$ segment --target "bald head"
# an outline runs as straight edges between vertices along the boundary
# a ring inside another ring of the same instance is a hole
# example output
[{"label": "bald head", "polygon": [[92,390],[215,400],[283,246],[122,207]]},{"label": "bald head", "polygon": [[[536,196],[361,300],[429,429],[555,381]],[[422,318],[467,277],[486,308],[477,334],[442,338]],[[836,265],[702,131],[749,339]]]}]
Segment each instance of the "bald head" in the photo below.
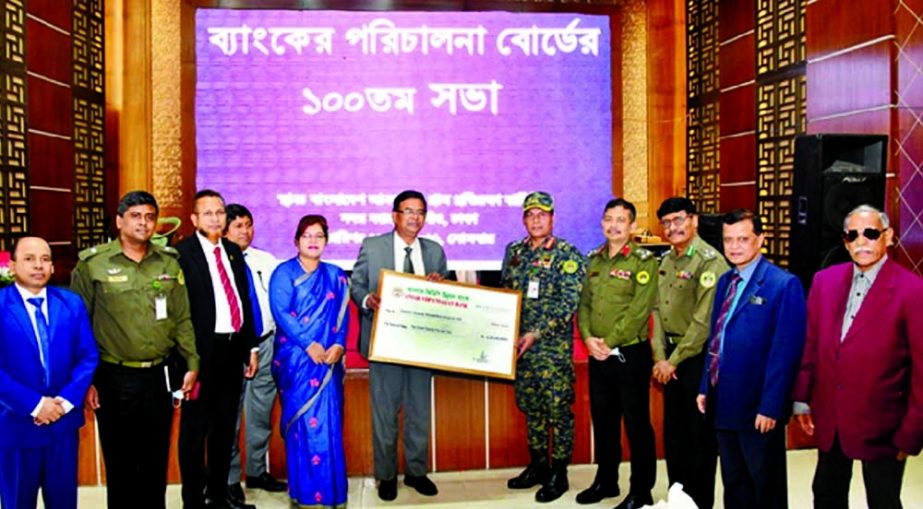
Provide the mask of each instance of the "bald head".
[{"label": "bald head", "polygon": [[22,237],[16,244],[11,257],[10,268],[17,284],[33,293],[38,293],[46,286],[53,272],[52,258],[50,246],[45,240],[38,237]]}]

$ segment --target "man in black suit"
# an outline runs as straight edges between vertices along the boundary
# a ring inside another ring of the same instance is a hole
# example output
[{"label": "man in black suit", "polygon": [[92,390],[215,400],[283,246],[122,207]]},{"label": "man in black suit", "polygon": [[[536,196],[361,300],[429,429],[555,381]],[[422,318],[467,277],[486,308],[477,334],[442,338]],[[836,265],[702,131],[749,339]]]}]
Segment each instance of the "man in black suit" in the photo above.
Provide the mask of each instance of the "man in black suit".
[{"label": "man in black suit", "polygon": [[[195,234],[177,244],[188,293],[197,350],[201,358],[198,391],[194,389],[191,400],[183,403],[179,442],[180,469],[183,483],[182,494],[185,509],[216,508],[255,508],[240,500],[227,497],[227,480],[239,398],[243,377],[251,378],[255,374],[258,363],[258,352],[244,258],[238,246],[222,237],[226,224],[225,203],[220,194],[210,189],[197,192],[191,220],[196,229]],[[206,469],[206,443],[209,463]]]}]

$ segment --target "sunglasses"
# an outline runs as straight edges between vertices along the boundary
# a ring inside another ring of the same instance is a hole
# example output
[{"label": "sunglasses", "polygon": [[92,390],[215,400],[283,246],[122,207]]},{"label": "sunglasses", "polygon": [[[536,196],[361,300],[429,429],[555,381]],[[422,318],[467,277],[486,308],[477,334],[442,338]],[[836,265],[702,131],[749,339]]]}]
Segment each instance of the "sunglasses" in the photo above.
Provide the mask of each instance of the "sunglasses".
[{"label": "sunglasses", "polygon": [[843,237],[846,242],[853,242],[857,240],[860,235],[869,240],[874,241],[879,239],[885,230],[881,230],[872,228],[866,228],[861,231],[853,229],[847,230],[843,232]]}]

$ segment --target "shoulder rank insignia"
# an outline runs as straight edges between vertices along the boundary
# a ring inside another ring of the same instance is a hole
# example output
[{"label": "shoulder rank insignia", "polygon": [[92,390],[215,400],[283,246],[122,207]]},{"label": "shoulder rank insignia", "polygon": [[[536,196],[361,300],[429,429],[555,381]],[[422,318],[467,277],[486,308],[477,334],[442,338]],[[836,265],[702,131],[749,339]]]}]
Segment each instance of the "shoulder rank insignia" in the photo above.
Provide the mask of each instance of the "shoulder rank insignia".
[{"label": "shoulder rank insignia", "polygon": [[718,255],[718,254],[715,250],[708,248],[707,248],[700,251],[702,258],[708,261],[715,259]]},{"label": "shoulder rank insignia", "polygon": [[185,285],[185,281],[184,274],[182,270],[179,270],[176,278],[179,285],[183,286]]},{"label": "shoulder rank insignia", "polygon": [[642,270],[636,274],[636,281],[641,285],[645,285],[649,283],[651,276],[647,271]]},{"label": "shoulder rank insignia", "polygon": [[576,273],[579,267],[578,263],[573,260],[568,260],[563,263],[562,268],[563,272],[567,274],[572,274]]},{"label": "shoulder rank insignia", "polygon": [[717,277],[713,271],[706,271],[701,274],[699,281],[701,286],[707,289],[714,287],[717,281]]}]

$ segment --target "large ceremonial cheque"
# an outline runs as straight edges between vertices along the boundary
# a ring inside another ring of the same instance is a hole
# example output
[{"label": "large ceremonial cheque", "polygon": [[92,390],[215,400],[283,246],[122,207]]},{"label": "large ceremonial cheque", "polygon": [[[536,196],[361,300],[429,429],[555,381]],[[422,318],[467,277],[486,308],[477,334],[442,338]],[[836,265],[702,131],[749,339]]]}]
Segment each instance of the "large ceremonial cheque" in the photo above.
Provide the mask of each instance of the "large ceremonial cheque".
[{"label": "large ceremonial cheque", "polygon": [[515,379],[515,344],[519,333],[518,329],[521,292],[483,287],[452,282],[432,282],[420,276],[382,270],[379,284],[380,307],[376,314],[371,335],[369,360],[419,366],[442,370],[510,379]]}]

